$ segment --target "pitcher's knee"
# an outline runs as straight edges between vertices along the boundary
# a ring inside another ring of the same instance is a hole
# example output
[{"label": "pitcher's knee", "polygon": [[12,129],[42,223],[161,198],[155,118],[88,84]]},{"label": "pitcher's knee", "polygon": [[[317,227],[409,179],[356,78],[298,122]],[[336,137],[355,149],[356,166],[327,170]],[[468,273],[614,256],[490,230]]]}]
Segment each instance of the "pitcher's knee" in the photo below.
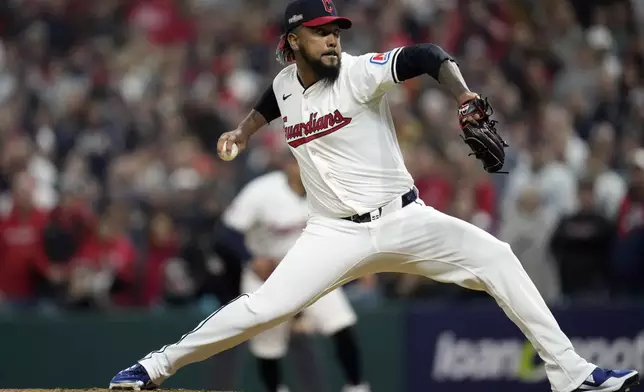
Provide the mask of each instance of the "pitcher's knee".
[{"label": "pitcher's knee", "polygon": [[490,243],[484,254],[484,262],[487,267],[497,267],[502,269],[519,266],[521,265],[508,243],[498,240]]},{"label": "pitcher's knee", "polygon": [[249,293],[246,304],[248,309],[252,314],[253,326],[264,324],[293,315],[300,309],[294,301],[280,301],[277,299],[270,300],[262,296],[259,296],[255,293]]}]

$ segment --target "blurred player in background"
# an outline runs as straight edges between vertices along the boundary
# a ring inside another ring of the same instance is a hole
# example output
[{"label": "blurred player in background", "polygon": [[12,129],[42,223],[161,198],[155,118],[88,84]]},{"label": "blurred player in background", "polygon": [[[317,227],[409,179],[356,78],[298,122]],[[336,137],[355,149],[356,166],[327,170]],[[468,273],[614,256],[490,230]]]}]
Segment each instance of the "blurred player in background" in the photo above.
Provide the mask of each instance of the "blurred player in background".
[{"label": "blurred player in background", "polygon": [[[238,259],[247,261],[242,274],[241,292],[254,292],[261,286],[298,238],[306,224],[309,213],[305,190],[301,180],[299,167],[293,155],[287,150],[280,156],[280,164],[283,170],[271,172],[255,179],[245,186],[223,215],[223,223],[227,229],[222,242],[227,244],[231,253],[236,254]],[[369,392],[369,387],[362,379],[359,349],[352,329],[356,322],[356,315],[341,288],[331,292],[302,312],[302,317],[309,319],[318,331],[332,338],[338,359],[344,373],[347,383],[344,392]],[[291,323],[285,322],[250,339],[250,350],[259,361],[260,376],[268,392],[285,392],[279,362],[286,355]]]}]

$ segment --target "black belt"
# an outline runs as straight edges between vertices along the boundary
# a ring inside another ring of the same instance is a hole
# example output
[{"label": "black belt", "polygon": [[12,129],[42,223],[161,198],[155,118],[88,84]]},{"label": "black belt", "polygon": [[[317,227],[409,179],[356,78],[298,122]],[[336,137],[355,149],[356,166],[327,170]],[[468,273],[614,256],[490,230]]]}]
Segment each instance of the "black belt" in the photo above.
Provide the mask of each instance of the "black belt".
[{"label": "black belt", "polygon": [[[360,215],[356,214],[352,216],[342,218],[342,219],[351,221],[357,223],[366,223],[371,222],[371,212]],[[403,208],[417,200],[418,196],[415,190],[413,189],[401,196],[402,202],[402,206]],[[382,206],[378,210],[380,215],[382,212]]]}]

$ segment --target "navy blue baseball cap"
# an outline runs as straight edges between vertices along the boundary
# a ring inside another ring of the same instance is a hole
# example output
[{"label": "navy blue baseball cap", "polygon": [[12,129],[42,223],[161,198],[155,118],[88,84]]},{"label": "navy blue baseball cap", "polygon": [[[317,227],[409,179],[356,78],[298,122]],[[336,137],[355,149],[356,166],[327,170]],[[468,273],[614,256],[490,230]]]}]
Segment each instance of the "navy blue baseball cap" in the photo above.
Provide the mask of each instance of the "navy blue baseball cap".
[{"label": "navy blue baseball cap", "polygon": [[351,20],[347,18],[338,16],[336,7],[332,0],[295,0],[288,4],[284,17],[283,32],[289,32],[301,25],[307,27],[315,27],[331,23],[337,23],[341,29],[349,29],[352,25]]}]

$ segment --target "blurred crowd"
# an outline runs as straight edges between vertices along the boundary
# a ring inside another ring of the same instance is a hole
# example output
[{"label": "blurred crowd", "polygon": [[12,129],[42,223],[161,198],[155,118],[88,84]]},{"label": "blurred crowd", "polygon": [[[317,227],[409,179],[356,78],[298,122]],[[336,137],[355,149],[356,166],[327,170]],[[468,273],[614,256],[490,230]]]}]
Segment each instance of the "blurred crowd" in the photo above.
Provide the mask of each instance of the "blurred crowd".
[{"label": "blurred crowd", "polygon": [[[5,0],[0,5],[0,309],[19,309],[42,305],[73,309],[180,305],[207,298],[225,302],[238,292],[240,264],[218,246],[219,215],[243,184],[272,169],[285,144],[279,119],[253,138],[248,151],[231,163],[216,159],[215,145],[220,134],[237,126],[280,67],[274,58],[284,0]],[[350,53],[378,52],[420,42],[434,42],[455,55],[471,89],[489,98],[499,130],[510,143],[505,174],[487,176],[459,137],[455,104],[431,78],[415,78],[390,92],[391,110],[406,161],[426,204],[473,223],[509,243],[548,302],[554,303],[571,299],[637,298],[644,293],[644,1],[630,0],[336,0],[340,12],[354,20],[354,27],[342,35],[343,50]],[[379,275],[347,286],[355,301],[377,298],[464,298],[472,294],[410,276]]]}]

